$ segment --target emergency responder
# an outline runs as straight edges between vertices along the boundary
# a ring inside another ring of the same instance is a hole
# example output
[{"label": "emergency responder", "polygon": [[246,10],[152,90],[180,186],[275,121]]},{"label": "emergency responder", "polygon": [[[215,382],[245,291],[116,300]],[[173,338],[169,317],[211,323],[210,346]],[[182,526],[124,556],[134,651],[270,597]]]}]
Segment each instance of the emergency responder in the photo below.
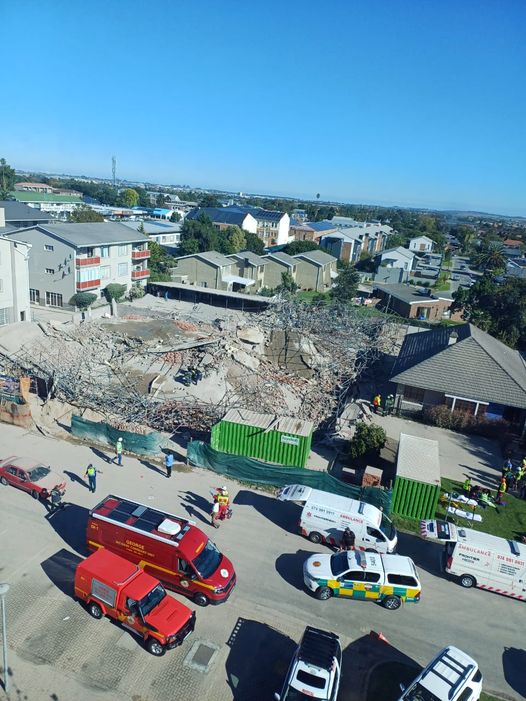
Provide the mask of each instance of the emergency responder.
[{"label": "emergency responder", "polygon": [[468,497],[472,488],[471,478],[470,477],[466,477],[468,478],[464,481],[463,486],[464,491]]},{"label": "emergency responder", "polygon": [[225,519],[229,509],[229,495],[226,486],[221,486],[223,487],[217,488],[213,498],[212,521],[212,525],[218,529],[219,525],[217,521]]},{"label": "emergency responder", "polygon": [[88,477],[89,485],[89,491],[95,494],[96,488],[96,478],[98,470],[94,466],[94,465],[90,463],[87,468],[85,475]]},{"label": "emergency responder", "polygon": [[122,437],[119,437],[116,442],[115,451],[116,455],[114,459],[113,458],[113,462],[117,461],[117,465],[122,466],[123,441]]},{"label": "emergency responder", "polygon": [[341,545],[340,549],[346,551],[354,549],[355,541],[355,535],[353,531],[347,526],[344,531],[342,536]]},{"label": "emergency responder", "polygon": [[378,393],[374,396],[373,401],[373,409],[375,413],[378,413],[381,409],[381,395]]}]

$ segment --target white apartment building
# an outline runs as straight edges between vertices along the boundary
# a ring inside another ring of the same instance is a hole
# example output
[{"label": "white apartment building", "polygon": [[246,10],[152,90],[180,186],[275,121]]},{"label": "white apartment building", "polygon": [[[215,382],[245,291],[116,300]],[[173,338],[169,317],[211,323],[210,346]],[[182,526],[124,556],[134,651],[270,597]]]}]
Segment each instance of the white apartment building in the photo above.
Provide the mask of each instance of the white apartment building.
[{"label": "white apartment building", "polygon": [[1,236],[0,241],[0,326],[21,321],[31,321],[29,291],[29,268],[28,264],[30,245],[14,238]]},{"label": "white apartment building", "polygon": [[102,298],[106,286],[112,283],[123,284],[128,289],[134,284],[145,286],[150,274],[147,265],[150,254],[148,248],[148,237],[117,222],[91,223],[54,223],[18,231],[8,237],[28,243],[32,248],[29,258],[29,291],[31,303],[43,306],[70,307],[70,299],[78,292],[91,292]]}]

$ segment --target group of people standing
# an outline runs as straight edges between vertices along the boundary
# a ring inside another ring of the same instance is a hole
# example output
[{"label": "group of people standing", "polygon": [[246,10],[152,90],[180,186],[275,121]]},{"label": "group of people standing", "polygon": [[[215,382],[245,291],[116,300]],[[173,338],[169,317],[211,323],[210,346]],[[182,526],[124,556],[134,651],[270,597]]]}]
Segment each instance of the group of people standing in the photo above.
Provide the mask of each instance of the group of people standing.
[{"label": "group of people standing", "polygon": [[[384,414],[389,415],[393,413],[395,404],[395,399],[393,394],[389,394],[385,401],[385,405]],[[376,413],[382,413],[382,398],[380,392],[374,395],[372,402],[373,410]]]}]

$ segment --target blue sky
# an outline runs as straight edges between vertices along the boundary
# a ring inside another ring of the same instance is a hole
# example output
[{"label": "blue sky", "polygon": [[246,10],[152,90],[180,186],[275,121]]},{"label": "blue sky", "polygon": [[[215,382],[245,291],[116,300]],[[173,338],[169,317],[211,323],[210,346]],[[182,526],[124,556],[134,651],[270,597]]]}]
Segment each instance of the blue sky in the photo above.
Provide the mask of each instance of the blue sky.
[{"label": "blue sky", "polygon": [[0,0],[3,64],[0,152],[14,167],[111,177],[111,156],[116,153],[120,177],[254,192],[277,193],[356,202],[470,209],[526,216],[526,3],[521,0],[264,0],[158,0],[147,3],[137,0],[27,0],[23,2]]}]

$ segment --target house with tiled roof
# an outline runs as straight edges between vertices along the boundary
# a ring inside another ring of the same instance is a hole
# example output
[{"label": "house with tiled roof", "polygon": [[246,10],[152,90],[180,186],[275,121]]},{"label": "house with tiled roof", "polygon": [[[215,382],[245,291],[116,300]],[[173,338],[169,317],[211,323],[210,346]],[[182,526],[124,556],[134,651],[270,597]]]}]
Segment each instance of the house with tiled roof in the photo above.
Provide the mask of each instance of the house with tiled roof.
[{"label": "house with tiled roof", "polygon": [[490,418],[507,420],[520,433],[524,430],[526,415],[526,364],[521,354],[473,325],[466,324],[454,327],[445,327],[406,335],[392,373],[391,381],[396,384],[397,405],[403,409],[416,411],[426,406],[445,405],[451,409]]}]

